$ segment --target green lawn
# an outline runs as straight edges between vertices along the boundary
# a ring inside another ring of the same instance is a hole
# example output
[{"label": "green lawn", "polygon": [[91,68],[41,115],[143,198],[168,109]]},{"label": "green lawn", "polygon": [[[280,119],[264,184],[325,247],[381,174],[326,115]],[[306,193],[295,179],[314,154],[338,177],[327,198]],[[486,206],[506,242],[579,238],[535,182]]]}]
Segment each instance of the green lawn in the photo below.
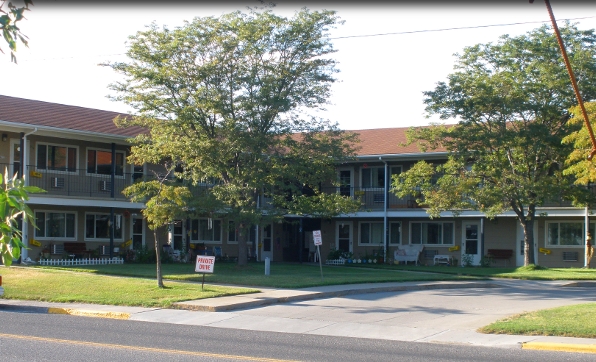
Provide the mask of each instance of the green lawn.
[{"label": "green lawn", "polygon": [[[391,268],[379,269],[330,266],[323,266],[323,277],[321,277],[321,271],[318,265],[291,263],[271,263],[269,276],[264,275],[264,263],[250,263],[242,268],[233,263],[222,263],[216,263],[213,274],[205,274],[205,284],[224,284],[253,287],[300,288],[316,286],[345,284],[362,283],[447,280],[478,279],[477,277],[440,273],[417,273]],[[156,278],[155,264],[123,264],[121,265],[83,266],[75,267],[38,267],[45,269],[59,269],[99,274],[146,278]],[[194,264],[187,264],[171,263],[162,265],[162,274],[164,279],[180,281],[201,282],[203,274],[194,272]]]},{"label": "green lawn", "polygon": [[54,302],[74,302],[113,305],[153,307],[168,307],[173,303],[181,301],[257,292],[257,289],[224,287],[207,285],[202,289],[201,284],[169,281],[165,284],[167,288],[159,289],[155,280],[139,278],[115,277],[85,273],[75,273],[57,269],[46,268],[14,267],[0,267],[0,273],[3,277],[4,298],[9,299],[30,300]]},{"label": "green lawn", "polygon": [[395,270],[380,270],[323,266],[323,279],[318,266],[281,263],[272,263],[270,275],[264,276],[264,263],[252,263],[242,268],[233,263],[217,263],[214,274],[206,274],[204,289],[201,288],[203,275],[194,271],[194,264],[162,264],[162,272],[166,289],[157,288],[155,264],[136,264],[66,267],[0,267],[5,291],[4,298],[58,302],[74,302],[134,306],[157,307],[169,307],[173,302],[258,292],[258,287],[299,288],[312,286],[357,283],[443,280],[476,279],[471,277],[443,274],[417,273]]},{"label": "green lawn", "polygon": [[485,333],[506,334],[556,336],[586,338],[596,338],[596,318],[593,317],[596,310],[596,303],[585,304],[566,306],[550,309],[537,311],[514,316],[501,320],[482,328],[478,331]]},{"label": "green lawn", "polygon": [[[447,280],[467,280],[493,278],[503,278],[549,280],[596,280],[596,269],[550,269],[538,267],[504,268],[449,267],[443,266],[383,265],[376,264],[343,266],[323,266],[323,279],[318,265],[290,263],[271,263],[270,276],[264,275],[264,263],[250,263],[242,268],[233,263],[218,262],[213,274],[206,274],[204,290],[200,289],[203,275],[194,271],[194,264],[162,264],[165,289],[157,288],[155,278],[155,264],[133,264],[98,266],[60,267],[0,267],[5,291],[4,298],[60,302],[73,302],[152,307],[169,307],[173,302],[256,292],[258,287],[301,288],[316,286],[361,283]],[[596,304],[586,304],[530,313],[509,318],[486,327],[480,331],[487,333],[550,335],[595,338],[596,334],[596,320],[593,316]]]}]

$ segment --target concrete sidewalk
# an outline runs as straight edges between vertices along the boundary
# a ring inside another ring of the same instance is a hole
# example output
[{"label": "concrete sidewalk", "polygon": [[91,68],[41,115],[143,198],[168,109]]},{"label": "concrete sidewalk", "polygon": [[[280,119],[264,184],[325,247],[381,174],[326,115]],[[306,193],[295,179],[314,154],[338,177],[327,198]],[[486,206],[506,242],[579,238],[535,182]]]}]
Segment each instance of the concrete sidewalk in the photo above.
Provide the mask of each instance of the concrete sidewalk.
[{"label": "concrete sidewalk", "polygon": [[[370,298],[378,295],[397,297],[402,293],[416,293],[415,298],[424,298],[426,293],[444,293],[455,292],[480,298],[494,288],[503,288],[492,295],[516,294],[521,290],[543,291],[549,288],[555,290],[586,287],[572,282],[540,282],[492,280],[488,281],[467,281],[457,282],[449,281],[340,285],[299,289],[295,290],[267,288],[260,288],[262,292],[253,294],[179,302],[171,309],[114,306],[70,303],[54,303],[0,299],[0,310],[7,310],[113,318],[162,323],[168,323],[288,333],[295,333],[435,343],[448,343],[498,347],[596,353],[596,341],[592,339],[534,336],[496,335],[478,333],[474,323],[460,328],[452,323],[437,323],[435,318],[422,318],[413,325],[410,319],[408,324],[384,323],[343,317],[336,321],[331,318],[305,318],[297,314],[289,316],[287,309],[277,311],[265,308],[290,308],[316,300],[323,304],[329,298],[339,303],[351,296],[362,297],[368,293]],[[395,319],[396,313],[388,312],[386,320]],[[320,306],[310,304],[313,311]],[[536,303],[536,309],[542,309],[540,303]],[[596,288],[589,288],[591,294]],[[454,316],[462,321],[462,316]]]}]

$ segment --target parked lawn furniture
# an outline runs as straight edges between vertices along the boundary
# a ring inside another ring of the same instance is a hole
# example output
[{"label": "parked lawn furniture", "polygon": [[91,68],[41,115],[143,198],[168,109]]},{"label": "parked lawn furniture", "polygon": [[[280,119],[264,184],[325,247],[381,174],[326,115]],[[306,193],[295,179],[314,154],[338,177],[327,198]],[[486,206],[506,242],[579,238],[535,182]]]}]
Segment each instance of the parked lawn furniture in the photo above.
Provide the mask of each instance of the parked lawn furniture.
[{"label": "parked lawn furniture", "polygon": [[423,249],[423,245],[414,245],[410,244],[408,245],[399,245],[397,250],[394,251],[394,264],[398,264],[403,261],[407,264],[407,262],[415,262],[416,265],[418,265],[418,261],[421,253]]},{"label": "parked lawn furniture", "polygon": [[442,255],[438,254],[433,257],[433,265],[437,265],[437,264],[441,265],[445,265],[450,266],[453,264],[453,260],[452,256],[448,255]]},{"label": "parked lawn furniture", "polygon": [[487,258],[488,256],[491,260],[500,259],[507,260],[508,265],[510,262],[510,260],[513,255],[513,250],[509,249],[488,249],[487,252]]},{"label": "parked lawn furniture", "polygon": [[64,253],[65,253],[74,258],[89,258],[94,251],[90,250],[87,250],[86,243],[82,242],[65,242],[63,246],[64,246]]}]

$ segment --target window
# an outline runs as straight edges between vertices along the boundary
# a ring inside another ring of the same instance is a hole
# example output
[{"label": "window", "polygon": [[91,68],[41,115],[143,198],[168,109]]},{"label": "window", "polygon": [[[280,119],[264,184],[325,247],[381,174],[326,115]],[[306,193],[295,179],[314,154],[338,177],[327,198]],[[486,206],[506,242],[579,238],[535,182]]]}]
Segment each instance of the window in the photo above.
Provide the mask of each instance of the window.
[{"label": "window", "polygon": [[[371,167],[362,169],[362,188],[385,188],[385,170],[384,166],[382,167]],[[392,182],[391,177],[394,175],[399,175],[402,171],[402,166],[389,166],[390,178],[389,182]]]},{"label": "window", "polygon": [[75,213],[69,212],[53,212],[39,211],[35,213],[35,222],[38,227],[35,231],[35,237],[40,238],[52,238],[75,239],[76,217]]},{"label": "window", "polygon": [[385,182],[385,172],[384,167],[371,167],[367,168],[362,168],[362,188],[384,188]]},{"label": "window", "polygon": [[390,244],[400,244],[401,242],[401,222],[390,222],[389,225],[390,230],[389,241]]},{"label": "window", "polygon": [[[94,150],[87,150],[87,173],[94,174],[111,175],[112,161],[112,154],[110,151]],[[124,160],[125,156],[123,152],[116,152],[116,160],[115,175],[123,176],[124,166]]]},{"label": "window", "polygon": [[206,218],[197,219],[191,220],[191,242],[210,242],[221,243],[221,227],[222,225],[221,220],[210,219]]},{"label": "window", "polygon": [[[85,227],[85,239],[110,239],[110,214],[86,214]],[[114,214],[114,239],[122,240],[122,215],[118,214]]]},{"label": "window", "polygon": [[378,245],[383,243],[383,222],[360,222],[360,233],[359,244],[368,245]]},{"label": "window", "polygon": [[[585,241],[584,222],[547,222],[547,245],[552,246],[583,246]],[[594,235],[595,224],[590,222],[590,231],[591,235]]]},{"label": "window", "polygon": [[61,171],[76,172],[77,168],[77,148],[73,147],[60,146],[45,144],[37,144],[37,169],[42,170],[52,170]]},{"label": "window", "polygon": [[[237,243],[239,238],[237,229],[235,226],[235,222],[233,221],[229,221],[228,224],[229,227],[228,232],[228,243]],[[249,237],[247,241],[250,243],[254,242],[256,239],[256,230],[255,226],[250,226],[249,229]]]},{"label": "window", "polygon": [[442,223],[440,222],[411,222],[411,244],[429,244],[450,245],[454,244],[454,224],[449,222]]}]

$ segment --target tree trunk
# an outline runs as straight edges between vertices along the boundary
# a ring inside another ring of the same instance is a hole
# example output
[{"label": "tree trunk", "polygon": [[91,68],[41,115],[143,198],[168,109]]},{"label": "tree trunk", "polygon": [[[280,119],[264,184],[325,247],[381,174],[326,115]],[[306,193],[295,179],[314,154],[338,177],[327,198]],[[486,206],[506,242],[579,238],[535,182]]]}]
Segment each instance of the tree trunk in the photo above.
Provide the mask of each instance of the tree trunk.
[{"label": "tree trunk", "polygon": [[521,222],[524,232],[524,266],[528,266],[535,263],[534,246],[534,219],[533,215],[528,215],[523,222]]},{"label": "tree trunk", "polygon": [[247,237],[249,234],[249,230],[244,223],[239,223],[238,238],[238,265],[243,266],[247,265],[248,261],[247,246]]},{"label": "tree trunk", "polygon": [[164,288],[163,279],[162,280],[161,261],[161,256],[160,245],[158,237],[157,230],[154,230],[155,249],[156,253],[156,268],[157,282],[157,286],[160,288]]}]

